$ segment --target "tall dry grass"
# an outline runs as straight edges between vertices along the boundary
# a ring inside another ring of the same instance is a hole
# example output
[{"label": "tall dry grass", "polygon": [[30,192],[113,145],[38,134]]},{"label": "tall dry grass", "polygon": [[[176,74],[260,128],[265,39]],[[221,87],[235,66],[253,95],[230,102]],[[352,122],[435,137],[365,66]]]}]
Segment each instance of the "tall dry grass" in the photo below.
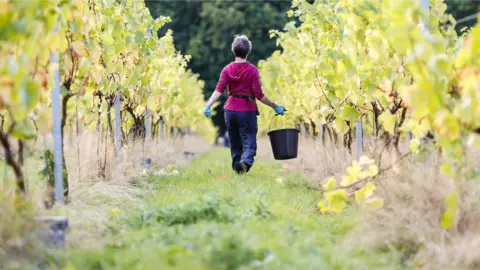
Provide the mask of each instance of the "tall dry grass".
[{"label": "tall dry grass", "polygon": [[[361,218],[355,229],[338,250],[343,252],[359,246],[369,250],[387,249],[398,255],[401,264],[408,269],[480,269],[480,183],[473,181],[456,181],[440,173],[441,155],[435,151],[421,155],[403,155],[409,151],[406,144],[401,144],[397,153],[394,148],[388,147],[372,139],[365,141],[364,154],[375,158],[384,171],[374,180],[377,186],[376,194],[385,200],[384,207],[375,211],[359,208]],[[336,145],[328,142],[324,145],[321,141],[301,138],[299,146],[299,155],[297,159],[282,162],[282,167],[289,170],[294,170],[309,174],[318,185],[323,184],[325,178],[333,175],[341,176],[356,157],[354,144],[351,155],[341,144]],[[441,228],[441,221],[445,208],[445,196],[460,189],[459,211],[453,228],[446,230]],[[270,159],[274,159],[268,140],[264,139],[259,145],[259,156]],[[473,166],[480,167],[480,155],[472,152],[468,154]]]},{"label": "tall dry grass", "polygon": [[[180,167],[186,165],[192,158],[209,150],[212,147],[201,138],[196,136],[187,136],[177,139],[153,140],[147,144],[142,141],[130,142],[122,147],[120,154],[117,160],[114,147],[110,138],[100,138],[96,133],[85,133],[79,138],[69,138],[66,153],[70,184],[70,201],[65,211],[70,220],[69,246],[77,248],[101,246],[105,244],[97,239],[108,229],[108,223],[112,216],[112,212],[120,208],[125,210],[142,208],[142,198],[153,191],[143,176],[144,162],[147,157],[151,158],[152,170],[158,170],[170,164],[174,164]],[[126,213],[116,213],[121,215]]]},{"label": "tall dry grass", "polygon": [[[361,219],[356,228],[339,250],[346,250],[359,245],[369,250],[387,249],[399,255],[400,263],[411,269],[480,269],[480,203],[480,185],[473,181],[456,181],[438,172],[442,157],[436,154],[429,154],[424,157],[412,156],[398,160],[402,155],[372,140],[365,142],[364,153],[376,158],[382,168],[389,168],[374,180],[377,185],[377,194],[386,200],[383,209],[373,211],[359,208]],[[147,181],[141,176],[143,168],[142,162],[146,156],[151,157],[154,170],[171,164],[184,165],[192,158],[210,149],[210,145],[198,137],[188,136],[183,139],[157,140],[144,147],[143,143],[130,143],[123,147],[118,164],[115,157],[113,145],[110,140],[105,151],[105,143],[94,133],[86,133],[79,137],[67,137],[66,158],[70,175],[70,202],[66,207],[52,211],[69,217],[71,229],[68,235],[68,246],[74,248],[87,248],[98,247],[108,244],[100,240],[112,221],[112,209],[134,209],[142,207],[142,198],[152,192]],[[22,259],[36,253],[39,241],[33,233],[32,216],[48,213],[31,203],[19,211],[11,198],[12,194],[2,189],[0,213],[0,265],[6,265],[5,257],[12,269],[18,269]],[[302,138],[299,147],[299,158],[281,163],[285,170],[295,170],[308,174],[318,185],[331,175],[341,176],[356,157],[354,144],[352,154],[341,146]],[[460,207],[454,227],[447,230],[441,229],[440,222],[445,208],[444,197],[455,190],[461,190]],[[29,157],[28,176],[30,189],[36,192],[30,201],[41,198],[44,185],[36,180],[36,173],[42,166],[42,160],[34,160],[41,152]],[[268,140],[262,137],[259,141],[258,158],[273,159]],[[474,165],[480,166],[480,155],[469,152],[469,158]],[[99,157],[105,164],[104,174],[99,174]],[[399,152],[404,153],[408,151],[406,146],[402,145]],[[35,149],[42,149],[41,143]],[[47,139],[47,148],[51,143]],[[183,152],[196,153],[187,155]]]},{"label": "tall dry grass", "polygon": [[130,142],[123,146],[118,161],[115,154],[113,144],[110,138],[91,132],[87,132],[78,137],[69,135],[65,139],[65,157],[69,175],[69,199],[66,206],[45,210],[43,202],[47,194],[47,185],[38,172],[44,168],[43,152],[47,149],[51,149],[52,143],[52,138],[41,138],[29,146],[30,152],[25,170],[27,177],[29,189],[28,202],[21,206],[15,204],[14,195],[14,182],[10,174],[8,183],[2,183],[0,194],[0,266],[10,269],[22,269],[22,261],[27,260],[35,254],[42,256],[37,250],[43,250],[43,244],[35,230],[37,225],[34,221],[34,216],[45,215],[63,215],[68,217],[70,229],[67,235],[67,247],[74,248],[91,248],[100,247],[108,243],[101,242],[102,237],[108,230],[109,222],[112,222],[112,214],[121,215],[127,213],[118,213],[118,209],[125,211],[142,207],[142,198],[152,192],[148,182],[143,175],[145,157],[150,157],[152,161],[152,170],[158,170],[170,164],[174,164],[180,167],[185,165],[193,158],[209,150],[211,146],[198,136],[185,136],[184,138],[172,139],[153,140],[146,146],[142,141]]},{"label": "tall dry grass", "polygon": [[[480,269],[480,253],[478,249],[480,242],[480,219],[479,202],[480,185],[474,181],[456,181],[440,173],[441,158],[435,155],[426,160],[419,159],[407,160],[401,163],[397,171],[390,171],[378,178],[379,187],[378,192],[385,200],[385,207],[376,211],[363,210],[362,216],[363,220],[355,235],[354,241],[360,242],[367,247],[376,248],[384,246],[395,252],[400,252],[402,262],[411,268],[424,269]],[[460,190],[459,207],[453,228],[446,230],[441,227],[441,221],[445,208],[445,197],[449,194]]]},{"label": "tall dry grass", "polygon": [[0,192],[0,199],[1,203],[0,212],[0,269],[24,269],[23,266],[28,260],[35,260],[42,256],[41,243],[41,239],[38,233],[36,233],[36,228],[34,220],[35,211],[34,202],[30,200],[18,202],[12,194],[2,189]]}]

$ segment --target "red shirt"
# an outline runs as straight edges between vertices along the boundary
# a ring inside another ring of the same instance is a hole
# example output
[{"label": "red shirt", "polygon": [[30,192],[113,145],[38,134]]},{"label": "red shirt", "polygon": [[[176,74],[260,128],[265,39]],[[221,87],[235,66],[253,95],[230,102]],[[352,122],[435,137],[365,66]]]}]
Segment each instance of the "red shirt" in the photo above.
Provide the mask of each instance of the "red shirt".
[{"label": "red shirt", "polygon": [[[223,94],[228,85],[228,91],[229,95],[253,96],[260,101],[264,96],[261,87],[260,79],[258,69],[252,64],[248,62],[240,63],[233,62],[229,64],[222,70],[219,81],[215,90]],[[224,109],[234,111],[257,111],[257,106],[254,101],[230,97],[224,106]]]}]

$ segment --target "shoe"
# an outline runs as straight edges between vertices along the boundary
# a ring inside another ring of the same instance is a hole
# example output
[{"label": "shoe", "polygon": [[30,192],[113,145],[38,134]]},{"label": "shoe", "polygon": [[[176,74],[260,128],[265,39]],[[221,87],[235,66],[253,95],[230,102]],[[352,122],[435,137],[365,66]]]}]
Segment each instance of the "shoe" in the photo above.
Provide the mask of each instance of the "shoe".
[{"label": "shoe", "polygon": [[237,174],[244,174],[248,172],[249,171],[249,167],[248,164],[241,162],[237,162],[234,167],[234,171],[235,170]]}]

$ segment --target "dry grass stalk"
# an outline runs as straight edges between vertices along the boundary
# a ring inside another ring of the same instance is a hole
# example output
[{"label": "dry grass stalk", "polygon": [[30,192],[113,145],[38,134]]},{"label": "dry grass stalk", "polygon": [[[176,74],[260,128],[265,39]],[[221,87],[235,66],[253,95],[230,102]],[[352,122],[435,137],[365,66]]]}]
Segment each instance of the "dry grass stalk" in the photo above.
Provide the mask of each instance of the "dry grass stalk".
[{"label": "dry grass stalk", "polygon": [[[480,189],[477,182],[469,181],[456,181],[440,173],[441,154],[429,154],[421,158],[415,155],[404,157],[402,155],[409,152],[406,142],[400,144],[398,153],[393,147],[389,148],[372,139],[364,142],[364,151],[366,155],[375,158],[380,168],[389,168],[374,180],[377,185],[376,195],[384,198],[386,204],[382,209],[374,211],[361,208],[361,221],[341,248],[343,252],[359,246],[373,250],[383,247],[389,248],[392,252],[397,253],[401,263],[411,268],[422,269],[476,269],[480,268],[480,206]],[[319,140],[301,139],[299,147],[299,158],[282,163],[285,169],[298,170],[311,175],[318,183],[322,183],[327,176],[342,176],[347,168],[356,157],[356,153],[350,154],[340,145],[324,144]],[[461,206],[455,222],[455,227],[448,230],[442,229],[440,221],[445,210],[445,198],[447,194],[455,192],[457,187],[461,190]],[[259,156],[273,158],[268,140],[264,139],[259,150]],[[479,153],[470,152],[468,156],[470,162],[480,165]],[[351,149],[356,149],[354,144]]]},{"label": "dry grass stalk", "polygon": [[[210,145],[197,136],[187,136],[181,139],[175,139],[155,140],[145,147],[142,141],[130,142],[122,148],[120,162],[116,163],[114,149],[109,137],[105,140],[93,132],[86,132],[79,137],[78,146],[76,136],[67,136],[65,145],[66,161],[68,169],[70,189],[69,202],[64,208],[49,210],[43,209],[43,201],[46,191],[46,185],[37,173],[46,165],[41,158],[45,149],[51,149],[52,141],[47,137],[45,145],[42,139],[29,147],[35,151],[29,156],[29,181],[31,185],[31,190],[35,191],[35,196],[30,196],[36,203],[36,207],[31,207],[31,212],[27,215],[17,219],[21,225],[15,225],[8,223],[0,222],[0,235],[7,235],[0,240],[0,258],[2,253],[7,254],[7,245],[8,239],[19,239],[13,229],[31,226],[30,217],[43,214],[51,215],[55,214],[66,215],[69,219],[70,230],[68,235],[67,246],[74,248],[86,248],[99,247],[107,244],[99,240],[108,229],[112,210],[116,208],[131,209],[142,207],[142,198],[150,192],[149,184],[142,176],[144,158],[148,156],[152,161],[152,169],[157,170],[171,164],[182,166],[188,163],[190,159],[210,149]],[[6,203],[0,210],[0,220],[7,220],[18,217],[16,207],[6,208]],[[104,166],[104,174],[98,174],[100,165]],[[0,194],[6,196],[12,192]],[[21,232],[30,231],[22,228]],[[7,203],[13,201],[6,199]]]}]

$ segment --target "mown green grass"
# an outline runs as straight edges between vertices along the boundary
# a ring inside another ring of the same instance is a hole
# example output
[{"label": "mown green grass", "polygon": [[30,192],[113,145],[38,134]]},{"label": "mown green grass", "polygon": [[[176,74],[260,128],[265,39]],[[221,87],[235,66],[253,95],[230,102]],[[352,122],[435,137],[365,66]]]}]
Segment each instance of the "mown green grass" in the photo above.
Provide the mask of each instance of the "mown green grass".
[{"label": "mown green grass", "polygon": [[[151,177],[155,192],[147,198],[145,209],[128,213],[112,219],[111,232],[105,236],[112,245],[100,250],[69,250],[64,254],[56,254],[49,259],[52,268],[93,269],[394,269],[398,260],[391,254],[380,251],[367,251],[361,247],[355,247],[348,252],[344,248],[343,241],[358,221],[358,216],[352,208],[342,214],[333,216],[319,214],[315,206],[321,195],[308,185],[308,180],[298,174],[285,172],[275,163],[258,162],[248,176],[237,176],[232,173],[228,153],[224,150],[215,150],[196,159],[179,176]],[[283,177],[283,185],[274,180],[278,177]],[[222,177],[226,172],[229,177]]]}]

